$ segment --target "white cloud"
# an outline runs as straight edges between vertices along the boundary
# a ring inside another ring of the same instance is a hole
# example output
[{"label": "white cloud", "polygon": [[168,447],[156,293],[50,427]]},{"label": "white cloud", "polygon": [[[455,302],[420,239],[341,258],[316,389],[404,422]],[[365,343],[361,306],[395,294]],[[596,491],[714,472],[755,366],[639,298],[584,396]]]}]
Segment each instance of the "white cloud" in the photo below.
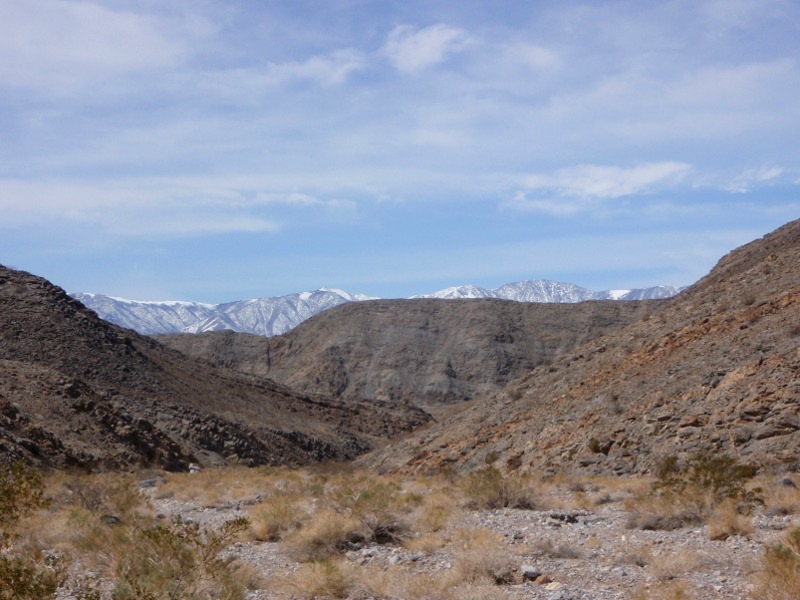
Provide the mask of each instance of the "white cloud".
[{"label": "white cloud", "polygon": [[269,65],[264,76],[264,82],[270,84],[281,84],[292,81],[303,80],[313,81],[326,86],[343,84],[350,74],[356,71],[364,69],[367,65],[367,60],[363,53],[353,49],[342,49],[323,55],[313,56],[302,62],[289,62]]},{"label": "white cloud", "polygon": [[120,10],[113,10],[92,2],[69,2],[61,0],[25,0],[25,2],[0,2],[0,85],[42,88],[51,91],[69,91],[103,77],[125,73],[170,67],[180,62],[184,54],[184,46],[172,30],[169,35],[154,18]]},{"label": "white cloud", "polygon": [[444,61],[448,56],[463,50],[470,40],[469,35],[463,30],[443,24],[438,24],[422,29],[418,29],[412,26],[406,25],[397,26],[390,33],[384,47],[384,51],[396,68],[402,72],[413,73],[420,71]]},{"label": "white cloud", "polygon": [[722,188],[733,193],[745,193],[749,192],[755,187],[775,180],[785,173],[784,168],[777,166],[765,166],[767,165],[754,168],[749,168],[744,171],[732,181]]},{"label": "white cloud", "polygon": [[15,180],[0,180],[0,211],[4,216],[0,228],[14,229],[19,227],[57,225],[61,228],[67,225],[90,225],[97,236],[110,235],[133,237],[154,235],[175,236],[188,236],[237,232],[272,232],[278,229],[277,222],[236,206],[230,190],[203,190],[196,187],[184,187],[164,181],[97,183],[89,184],[59,181],[49,182],[31,182]]},{"label": "white cloud", "polygon": [[545,199],[537,198],[529,198],[525,192],[516,192],[513,197],[503,202],[501,206],[505,208],[527,212],[536,212],[558,217],[564,217],[571,216],[579,212],[582,208],[582,203],[562,198],[549,198]]},{"label": "white cloud", "polygon": [[515,59],[529,68],[536,70],[549,70],[557,68],[561,66],[561,60],[557,53],[544,47],[526,43],[520,43],[514,45],[510,48],[510,52]]},{"label": "white cloud", "polygon": [[659,162],[639,165],[627,168],[595,165],[582,165],[558,170],[553,175],[532,175],[523,179],[524,186],[530,191],[543,191],[561,196],[582,199],[604,199],[648,193],[658,188],[674,184],[683,179],[693,169],[690,165],[680,162]]}]

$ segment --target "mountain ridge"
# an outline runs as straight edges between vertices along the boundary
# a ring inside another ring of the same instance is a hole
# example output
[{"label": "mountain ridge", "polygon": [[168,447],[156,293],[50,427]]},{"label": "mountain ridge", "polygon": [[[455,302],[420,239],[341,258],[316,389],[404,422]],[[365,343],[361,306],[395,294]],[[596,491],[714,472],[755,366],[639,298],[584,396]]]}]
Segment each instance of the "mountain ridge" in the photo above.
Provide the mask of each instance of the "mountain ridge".
[{"label": "mountain ridge", "polygon": [[[200,333],[225,330],[271,337],[288,332],[307,319],[314,315],[344,303],[379,299],[360,294],[351,294],[342,290],[324,287],[314,291],[278,296],[211,304],[189,301],[140,301],[89,293],[74,293],[73,296],[108,322],[131,329],[143,335],[183,333]],[[680,292],[681,288],[662,286],[629,290],[608,290],[596,292],[575,285],[548,280],[528,280],[505,284],[492,290],[470,285],[448,288],[429,294],[413,296],[408,299],[466,299],[489,298],[538,303],[574,303],[592,300],[636,300],[668,298]]]},{"label": "mountain ridge", "polygon": [[427,415],[411,407],[397,409],[376,403],[342,402],[316,394],[300,393],[280,384],[200,362],[164,346],[153,339],[102,321],[95,313],[45,279],[0,265],[0,456],[61,468],[113,469],[156,465],[168,469],[186,469],[189,463],[302,464],[320,460],[351,458],[396,434],[427,421]]},{"label": "mountain ridge", "polygon": [[534,473],[580,471],[601,474],[623,474],[652,471],[663,459],[726,454],[741,462],[783,473],[800,469],[800,239],[800,219],[723,256],[709,274],[647,317],[575,348],[552,361],[529,371],[495,394],[473,402],[385,450],[378,450],[364,460],[371,469],[430,472],[445,468],[464,472],[493,465],[502,470],[520,470]]}]

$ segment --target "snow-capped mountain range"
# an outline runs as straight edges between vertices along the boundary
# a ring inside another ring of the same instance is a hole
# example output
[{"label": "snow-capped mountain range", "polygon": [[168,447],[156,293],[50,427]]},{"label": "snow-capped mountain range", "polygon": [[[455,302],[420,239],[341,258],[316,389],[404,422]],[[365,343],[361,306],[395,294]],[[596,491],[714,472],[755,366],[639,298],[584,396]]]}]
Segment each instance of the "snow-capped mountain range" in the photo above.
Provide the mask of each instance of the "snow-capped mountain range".
[{"label": "snow-capped mountain range", "polygon": [[226,329],[266,336],[273,336],[285,333],[313,315],[343,303],[373,299],[364,295],[352,295],[341,290],[322,288],[312,292],[302,292],[279,297],[253,299],[213,305],[196,302],[176,301],[136,301],[96,294],[78,293],[72,295],[105,320],[145,335],[165,333],[196,333]]},{"label": "snow-capped mountain range", "polygon": [[[376,299],[360,294],[355,295],[336,289],[322,288],[312,292],[303,292],[277,297],[253,299],[220,304],[209,304],[187,301],[137,301],[91,293],[76,293],[71,295],[105,320],[145,335],[165,333],[197,333],[227,329],[267,336],[281,335],[313,315],[343,303]],[[609,290],[596,292],[571,284],[545,280],[534,280],[506,284],[493,290],[470,285],[448,288],[431,294],[414,296],[413,298],[459,299],[480,298],[495,298],[526,302],[559,303],[574,303],[591,300],[634,300],[667,298],[679,293],[682,288],[667,286],[628,290]]]}]

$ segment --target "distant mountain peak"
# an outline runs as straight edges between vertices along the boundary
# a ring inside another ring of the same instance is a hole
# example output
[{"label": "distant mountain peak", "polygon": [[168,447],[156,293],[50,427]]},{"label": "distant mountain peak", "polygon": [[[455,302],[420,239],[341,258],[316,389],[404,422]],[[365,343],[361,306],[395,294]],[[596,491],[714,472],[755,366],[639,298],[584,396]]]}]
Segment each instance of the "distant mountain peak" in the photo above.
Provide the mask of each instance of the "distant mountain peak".
[{"label": "distant mountain peak", "polygon": [[[362,294],[351,294],[341,289],[322,287],[317,290],[300,292],[282,296],[250,299],[218,304],[210,304],[188,301],[141,301],[89,293],[77,293],[72,295],[105,320],[147,335],[167,333],[199,333],[211,331],[230,330],[272,337],[285,333],[312,316],[340,304],[378,299]],[[595,292],[576,285],[548,280],[528,280],[506,284],[492,290],[470,284],[448,288],[429,294],[415,296],[411,298],[462,299],[495,298],[525,302],[554,303],[573,303],[591,300],[639,300],[671,297],[679,292],[678,288],[663,286],[633,290],[611,290]]]}]

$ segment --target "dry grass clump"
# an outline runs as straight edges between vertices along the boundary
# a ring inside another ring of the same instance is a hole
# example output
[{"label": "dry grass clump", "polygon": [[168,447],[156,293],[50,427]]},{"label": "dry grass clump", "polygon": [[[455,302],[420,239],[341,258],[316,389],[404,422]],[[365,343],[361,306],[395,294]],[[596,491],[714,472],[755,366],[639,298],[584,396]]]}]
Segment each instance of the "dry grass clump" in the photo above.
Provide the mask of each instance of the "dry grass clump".
[{"label": "dry grass clump", "polygon": [[461,483],[461,488],[466,499],[466,505],[468,509],[489,510],[503,508],[534,509],[541,507],[542,503],[532,479],[528,476],[514,473],[506,475],[494,467],[487,467],[469,474]]},{"label": "dry grass clump", "polygon": [[539,541],[534,544],[534,550],[537,555],[553,558],[576,559],[581,557],[582,553],[576,548],[565,543],[557,544],[554,545],[550,540],[545,539]]},{"label": "dry grass clump", "polygon": [[692,572],[699,571],[705,568],[709,568],[711,564],[707,558],[705,559],[696,551],[687,549],[678,552],[660,555],[655,557],[651,567],[651,571],[656,578],[661,581],[670,581]]},{"label": "dry grass clump", "polygon": [[652,543],[634,542],[626,542],[622,548],[614,554],[617,564],[629,564],[644,568],[653,563]]},{"label": "dry grass clump", "polygon": [[516,569],[516,562],[509,550],[502,542],[501,537],[486,529],[463,529],[456,532],[453,568],[450,574],[454,583],[492,583],[498,585],[509,584],[513,581]]},{"label": "dry grass clump", "polygon": [[174,497],[182,501],[193,502],[204,507],[217,507],[255,498],[275,489],[289,488],[293,486],[299,487],[301,476],[300,472],[293,472],[283,467],[259,467],[227,466],[223,467],[204,469],[198,472],[186,473],[169,473],[164,476],[165,480],[159,487],[158,493],[160,497]]},{"label": "dry grass clump", "polygon": [[[97,600],[102,597],[111,597],[115,600],[210,600],[215,598],[242,599],[253,579],[231,560],[222,558],[222,553],[249,526],[246,519],[233,520],[214,530],[202,528],[194,523],[178,520],[168,522],[155,519],[131,477],[114,474],[79,475],[56,474],[48,479],[47,489],[52,498],[34,505],[27,501],[27,505],[39,511],[32,513],[23,537],[18,540],[17,547],[39,548],[47,563],[50,574],[56,574],[55,565],[65,574],[68,566],[79,572],[93,571],[95,578],[70,581],[70,596],[86,600]],[[0,598],[52,598],[56,588],[65,583],[66,577],[58,577],[47,589],[26,575],[25,585],[32,591],[27,595],[15,591],[6,595],[3,586],[12,581],[22,583],[17,570],[0,574]],[[25,500],[26,494],[16,491],[17,500]]]},{"label": "dry grass clump", "polygon": [[370,543],[386,544],[399,543],[410,533],[407,517],[419,503],[417,496],[405,493],[399,482],[389,478],[376,477],[360,471],[317,474],[309,488],[314,497],[317,507],[295,532],[286,537],[285,546],[290,555],[301,561],[318,561],[328,559],[339,553]]},{"label": "dry grass clump", "polygon": [[23,536],[18,530],[28,514],[46,508],[48,502],[44,495],[44,486],[40,475],[27,469],[20,462],[0,468],[0,598],[18,600],[37,600],[53,597],[64,579],[64,566],[61,560],[55,557],[51,560],[39,545]]},{"label": "dry grass clump", "polygon": [[[766,513],[770,515],[787,515],[800,513],[800,489],[794,486],[791,479],[785,478],[777,482],[762,485],[764,505]],[[788,485],[783,482],[788,482]]]},{"label": "dry grass clump", "polygon": [[747,529],[746,519],[733,519],[729,509],[727,513],[717,507],[727,502],[736,503],[738,512],[743,514],[758,501],[757,491],[747,489],[746,484],[756,473],[751,466],[738,464],[734,459],[724,455],[700,454],[681,464],[674,456],[663,460],[656,472],[656,478],[649,491],[638,494],[624,503],[629,513],[628,527],[650,530],[672,530],[707,522],[717,510],[713,530],[716,539]]},{"label": "dry grass clump", "polygon": [[352,515],[340,513],[330,509],[320,509],[314,513],[305,525],[284,540],[284,548],[290,556],[296,560],[303,562],[308,561],[323,561],[366,541],[368,533],[362,521]]},{"label": "dry grass clump", "polygon": [[731,499],[726,499],[713,509],[707,521],[709,539],[714,540],[723,540],[735,535],[748,536],[752,534],[754,530],[752,516],[744,514],[740,511],[740,505],[735,501]]},{"label": "dry grass clump", "polygon": [[757,586],[754,597],[760,600],[795,600],[800,597],[800,527],[795,527],[785,533],[781,541],[766,548],[762,561],[762,570],[757,576]]},{"label": "dry grass clump", "polygon": [[[294,572],[275,579],[270,587],[281,596],[296,599],[311,600],[321,598],[337,599],[346,598],[368,598],[376,600],[453,600],[473,597],[459,593],[455,595],[453,590],[443,578],[432,574],[420,573],[408,573],[397,567],[384,568],[366,567],[358,567],[346,559],[328,559],[323,561],[307,563]],[[487,600],[491,596],[481,596]]]},{"label": "dry grass clump", "polygon": [[690,588],[685,582],[677,581],[671,581],[673,582],[661,583],[655,586],[640,586],[629,596],[629,600],[694,600],[698,597],[695,591]]},{"label": "dry grass clump", "polygon": [[278,592],[287,597],[303,599],[329,598],[334,599],[346,598],[354,587],[355,575],[352,566],[346,561],[327,559],[326,560],[304,564],[296,571],[275,581],[274,586]]},{"label": "dry grass clump", "polygon": [[307,511],[303,509],[304,497],[294,492],[278,492],[273,494],[268,498],[248,510],[248,516],[251,526],[251,532],[254,539],[261,541],[277,542],[292,532],[300,528],[309,517]]}]

